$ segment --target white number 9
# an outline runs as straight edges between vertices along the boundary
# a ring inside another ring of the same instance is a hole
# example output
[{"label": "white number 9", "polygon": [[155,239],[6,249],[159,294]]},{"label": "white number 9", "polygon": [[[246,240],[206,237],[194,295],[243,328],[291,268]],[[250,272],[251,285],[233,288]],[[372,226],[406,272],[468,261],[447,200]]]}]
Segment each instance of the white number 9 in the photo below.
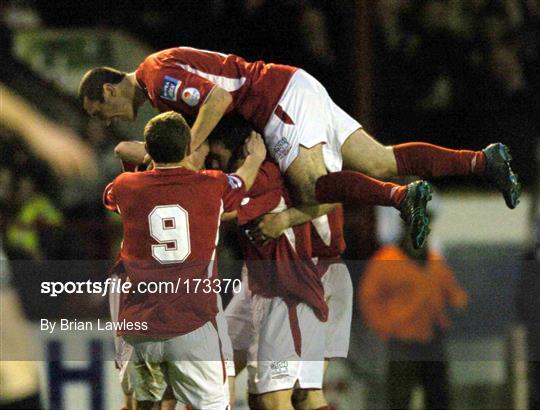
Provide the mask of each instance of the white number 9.
[{"label": "white number 9", "polygon": [[187,211],[178,205],[166,205],[164,206],[156,206],[150,213],[148,217],[149,223],[150,235],[160,244],[156,245],[152,245],[152,255],[156,260],[162,264],[179,263],[184,261],[190,255],[190,246],[189,223]]}]

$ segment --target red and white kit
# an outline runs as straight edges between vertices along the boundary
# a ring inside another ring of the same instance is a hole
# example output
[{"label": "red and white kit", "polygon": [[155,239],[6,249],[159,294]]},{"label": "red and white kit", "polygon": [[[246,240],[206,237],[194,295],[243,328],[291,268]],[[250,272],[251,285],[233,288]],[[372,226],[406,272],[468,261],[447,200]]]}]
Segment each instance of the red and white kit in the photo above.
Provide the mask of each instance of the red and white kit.
[{"label": "red and white kit", "polygon": [[125,328],[117,332],[134,346],[131,380],[136,400],[160,401],[168,381],[178,400],[198,408],[225,408],[228,404],[227,386],[216,320],[218,301],[216,292],[196,292],[184,282],[217,278],[216,249],[221,212],[236,210],[245,194],[244,182],[238,176],[212,171],[195,172],[181,167],[175,167],[135,173],[125,172],[108,185],[104,193],[104,204],[108,209],[118,212],[122,217],[124,236],[119,259],[134,290],[140,283],[162,282],[182,283],[172,292],[129,292],[122,295],[118,317],[120,322],[133,323],[146,322],[146,327]]},{"label": "red and white kit", "polygon": [[[252,188],[238,210],[238,222],[243,232],[240,236],[251,293],[251,307],[242,302],[249,301],[249,293],[243,293],[234,298],[226,312],[235,351],[248,349],[249,391],[258,394],[296,387],[307,388],[321,388],[324,368],[325,324],[329,311],[324,300],[324,292],[319,273],[311,259],[310,224],[305,224],[289,229],[279,238],[264,245],[256,245],[250,242],[245,232],[250,227],[249,222],[271,211],[276,212],[286,209],[287,195],[283,187],[279,169],[272,163],[265,161]],[[249,347],[241,341],[250,338]]]},{"label": "red and white kit", "polygon": [[329,311],[327,324],[325,358],[347,357],[349,348],[353,301],[353,287],[348,268],[340,256],[345,250],[345,245],[343,229],[343,210],[341,205],[333,211],[312,221],[312,252],[321,275],[325,291],[325,296]]},{"label": "red and white kit", "polygon": [[206,100],[216,85],[231,93],[233,100],[228,113],[238,113],[251,123],[255,129],[263,134],[268,150],[284,173],[297,156],[300,145],[310,148],[319,143],[324,143],[323,153],[326,165],[330,172],[340,171],[342,166],[341,147],[348,136],[362,126],[333,102],[324,87],[314,78],[303,70],[286,65],[270,64],[259,61],[251,63],[237,56],[186,47],[177,47],[154,53],[146,58],[136,71],[136,77],[139,84],[146,92],[153,106],[161,112],[172,110],[189,115],[197,114],[200,107]]}]

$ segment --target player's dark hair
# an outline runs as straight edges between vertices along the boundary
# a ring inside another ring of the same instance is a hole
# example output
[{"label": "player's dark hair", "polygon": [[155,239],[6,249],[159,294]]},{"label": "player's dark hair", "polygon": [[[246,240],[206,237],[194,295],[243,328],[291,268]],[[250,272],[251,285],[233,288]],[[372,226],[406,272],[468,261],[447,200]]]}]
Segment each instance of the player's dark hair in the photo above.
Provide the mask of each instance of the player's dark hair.
[{"label": "player's dark hair", "polygon": [[245,141],[253,130],[253,128],[250,123],[238,115],[231,115],[223,118],[221,120],[209,136],[208,139],[210,143],[218,142],[224,145],[224,147],[232,152],[230,163],[234,163],[235,161],[243,156],[243,148]]},{"label": "player's dark hair", "polygon": [[168,111],[160,114],[151,119],[144,128],[144,136],[148,153],[153,160],[158,163],[173,163],[181,161],[185,156],[191,140],[190,128],[181,114],[172,111]]},{"label": "player's dark hair", "polygon": [[103,89],[103,85],[108,83],[111,84],[118,84],[124,79],[127,73],[108,67],[100,67],[89,70],[82,78],[79,87],[79,98],[82,105],[85,97],[93,101],[104,102]]}]

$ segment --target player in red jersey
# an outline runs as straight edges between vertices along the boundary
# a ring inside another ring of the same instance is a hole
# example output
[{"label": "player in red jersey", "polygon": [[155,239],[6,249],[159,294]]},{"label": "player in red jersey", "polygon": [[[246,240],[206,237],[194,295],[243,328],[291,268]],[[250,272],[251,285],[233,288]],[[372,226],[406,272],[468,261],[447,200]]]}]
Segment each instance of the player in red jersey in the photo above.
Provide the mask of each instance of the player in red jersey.
[{"label": "player in red jersey", "polygon": [[147,57],[135,72],[129,74],[105,67],[90,70],[81,80],[79,95],[85,110],[92,116],[109,122],[114,119],[133,120],[139,107],[148,100],[160,111],[173,110],[196,116],[192,129],[192,149],[198,147],[208,136],[223,116],[230,113],[238,113],[251,122],[255,130],[262,133],[269,151],[294,188],[293,193],[299,209],[265,217],[261,225],[262,235],[275,238],[286,228],[327,213],[333,206],[325,203],[349,201],[393,206],[401,210],[403,219],[412,227],[413,242],[417,247],[422,245],[429,231],[425,207],[430,197],[430,186],[426,183],[397,187],[369,178],[362,174],[335,174],[343,168],[366,173],[378,178],[402,175],[416,175],[422,177],[436,177],[450,175],[483,175],[502,192],[508,207],[515,208],[521,189],[516,176],[511,169],[508,148],[502,144],[493,144],[481,151],[452,150],[425,143],[411,143],[385,147],[374,139],[351,117],[333,102],[323,86],[306,72],[298,68],[259,61],[251,63],[237,56],[186,47],[178,47],[157,52]]},{"label": "player in red jersey", "polygon": [[[121,214],[124,231],[120,260],[134,291],[123,295],[118,320],[128,325],[117,332],[134,346],[133,389],[139,408],[150,408],[161,399],[168,381],[177,400],[198,408],[226,409],[228,404],[219,337],[216,330],[215,319],[218,310],[217,295],[212,287],[217,277],[215,254],[221,212],[238,208],[247,188],[251,187],[266,151],[260,136],[254,135],[247,144],[248,158],[242,167],[233,176],[214,171],[198,172],[191,169],[189,161],[183,161],[190,143],[190,130],[180,114],[168,112],[153,118],[145,129],[146,147],[156,166],[152,171],[122,174],[106,187],[104,194],[104,206]],[[177,284],[175,290],[158,293],[145,293],[144,289],[151,283],[165,282]],[[209,291],[196,291],[194,287],[197,281],[209,281]]]},{"label": "player in red jersey", "polygon": [[[115,331],[114,335],[115,353],[115,363],[119,373],[119,380],[124,396],[124,404],[121,410],[133,410],[133,387],[129,375],[132,371],[130,360],[134,347],[126,343],[123,337],[117,336]],[[147,154],[143,142],[133,141],[123,141],[114,149],[122,164],[122,172],[141,172],[146,170],[148,165],[143,163]],[[216,319],[217,328],[225,361],[225,367],[229,388],[229,396],[231,403],[231,410],[234,399],[234,366],[231,339],[228,335],[227,323],[219,299],[218,304],[220,309]],[[189,161],[189,168],[195,170],[204,170],[205,160],[208,154],[208,144],[204,144],[183,160]],[[155,409],[162,410],[172,410],[176,408],[177,402],[170,386],[168,386],[160,402],[154,405]],[[121,293],[112,291],[109,295],[109,304],[112,321],[118,321],[118,314],[120,306]],[[111,270],[112,278],[125,281],[125,277],[119,279],[118,274],[125,275],[125,272],[118,272],[115,267]]]},{"label": "player in red jersey", "polygon": [[[235,362],[239,361],[236,353],[247,355],[248,383],[251,403],[254,408],[275,409],[292,409],[292,394],[295,387],[304,392],[306,408],[325,408],[326,404],[322,390],[325,328],[328,311],[324,298],[324,291],[319,272],[311,258],[311,235],[309,223],[286,229],[284,235],[264,245],[254,244],[249,238],[250,226],[261,216],[269,212],[279,212],[290,203],[280,172],[276,165],[267,161],[262,166],[252,188],[236,211],[224,214],[224,218],[235,219],[240,227],[239,238],[245,261],[242,275],[248,277],[249,289],[242,289],[242,293],[235,296],[225,311],[235,352]],[[220,124],[218,133],[213,133],[210,144],[211,155],[217,156],[219,166],[226,171],[236,169],[241,163],[242,153],[239,143],[251,128],[234,123]]]}]

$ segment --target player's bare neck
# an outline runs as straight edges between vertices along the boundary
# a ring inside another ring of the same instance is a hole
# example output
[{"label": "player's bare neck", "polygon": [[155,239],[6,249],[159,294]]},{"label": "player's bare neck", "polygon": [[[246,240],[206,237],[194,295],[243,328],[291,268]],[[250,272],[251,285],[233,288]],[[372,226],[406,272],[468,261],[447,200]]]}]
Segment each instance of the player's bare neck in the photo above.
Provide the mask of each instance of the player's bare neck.
[{"label": "player's bare neck", "polygon": [[147,101],[147,96],[145,92],[141,87],[137,81],[135,74],[135,72],[132,73],[128,73],[123,81],[127,82],[126,83],[126,87],[131,89],[133,94],[133,99],[136,106],[140,106]]},{"label": "player's bare neck", "polygon": [[176,168],[185,167],[185,165],[183,161],[179,161],[181,162],[167,163],[155,163],[155,167],[153,168],[160,169],[165,169]]}]

